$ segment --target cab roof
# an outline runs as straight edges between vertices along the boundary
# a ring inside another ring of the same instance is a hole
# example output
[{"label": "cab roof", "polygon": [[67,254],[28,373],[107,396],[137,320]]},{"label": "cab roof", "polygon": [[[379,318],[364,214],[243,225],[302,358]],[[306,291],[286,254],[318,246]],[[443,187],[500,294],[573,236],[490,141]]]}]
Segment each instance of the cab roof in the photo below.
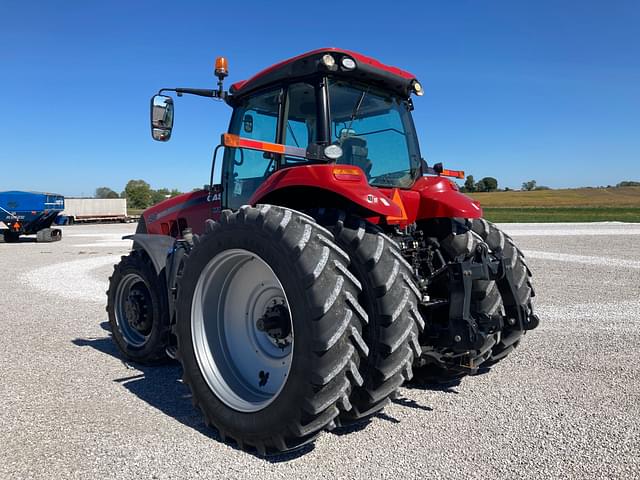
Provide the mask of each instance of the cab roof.
[{"label": "cab roof", "polygon": [[[275,64],[261,71],[247,80],[240,81],[231,85],[230,93],[235,97],[240,97],[267,86],[301,78],[324,74],[354,79],[366,83],[374,84],[385,89],[391,90],[406,97],[410,96],[413,82],[417,79],[414,75],[396,67],[386,65],[373,58],[352,51],[335,48],[321,48],[288,59]],[[336,62],[336,66],[333,70],[328,68],[320,61],[325,54],[331,54]],[[355,62],[355,68],[348,70],[342,67],[341,60],[347,56]]]}]

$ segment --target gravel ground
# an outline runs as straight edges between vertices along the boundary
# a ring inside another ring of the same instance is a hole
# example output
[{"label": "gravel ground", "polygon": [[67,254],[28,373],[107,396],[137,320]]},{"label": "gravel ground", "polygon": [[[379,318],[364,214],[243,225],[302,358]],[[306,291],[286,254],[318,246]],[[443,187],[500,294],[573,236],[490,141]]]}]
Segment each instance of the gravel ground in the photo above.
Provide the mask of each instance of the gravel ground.
[{"label": "gravel ground", "polygon": [[192,408],[187,388],[179,382],[180,368],[174,365],[139,369],[123,363],[108,336],[104,293],[113,264],[131,245],[119,237],[134,230],[134,225],[86,226],[65,227],[63,242],[45,245],[26,240],[18,244],[0,244],[0,312],[0,345],[4,360],[0,365],[0,479],[33,478],[359,478],[640,478],[640,364],[637,360],[640,339],[640,224],[502,225],[524,250],[534,275],[541,326],[527,335],[519,349],[487,375],[466,378],[459,386],[440,391],[404,387],[398,400],[364,427],[345,432],[322,434],[313,447],[296,454],[263,459],[221,443],[214,432],[205,428],[199,414]]}]

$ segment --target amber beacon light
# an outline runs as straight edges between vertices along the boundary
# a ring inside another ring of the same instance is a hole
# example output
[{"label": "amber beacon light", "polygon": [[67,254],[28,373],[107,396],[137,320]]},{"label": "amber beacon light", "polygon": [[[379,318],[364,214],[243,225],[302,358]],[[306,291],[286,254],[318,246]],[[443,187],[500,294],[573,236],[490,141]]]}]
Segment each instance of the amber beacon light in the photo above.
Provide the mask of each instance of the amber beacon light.
[{"label": "amber beacon light", "polygon": [[226,58],[221,56],[216,58],[215,65],[215,75],[221,80],[227,76],[228,76],[228,63]]}]

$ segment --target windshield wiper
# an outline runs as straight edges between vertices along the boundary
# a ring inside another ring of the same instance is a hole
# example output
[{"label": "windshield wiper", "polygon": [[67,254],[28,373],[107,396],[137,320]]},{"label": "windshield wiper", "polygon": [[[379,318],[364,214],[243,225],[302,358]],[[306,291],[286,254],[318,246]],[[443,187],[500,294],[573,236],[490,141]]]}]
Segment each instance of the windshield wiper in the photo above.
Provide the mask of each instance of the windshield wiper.
[{"label": "windshield wiper", "polygon": [[294,141],[296,146],[299,147],[299,144],[294,133],[289,121],[287,119],[287,128],[290,133]]},{"label": "windshield wiper", "polygon": [[351,116],[349,126],[347,127],[347,131],[350,130],[353,123],[356,118],[360,108],[367,93],[368,93],[369,89],[368,89],[364,91],[363,91],[358,101],[355,106]]}]

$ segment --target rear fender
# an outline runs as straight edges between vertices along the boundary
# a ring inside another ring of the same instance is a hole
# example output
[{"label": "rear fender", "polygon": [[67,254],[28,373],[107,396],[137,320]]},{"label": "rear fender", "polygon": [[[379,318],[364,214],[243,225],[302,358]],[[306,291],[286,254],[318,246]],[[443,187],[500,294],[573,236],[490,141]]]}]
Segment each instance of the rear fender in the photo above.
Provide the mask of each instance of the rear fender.
[{"label": "rear fender", "polygon": [[420,177],[416,182],[410,191],[417,192],[420,196],[415,215],[415,220],[423,220],[433,218],[482,218],[483,212],[479,202],[459,192],[457,185],[445,178],[439,177]]},{"label": "rear fender", "polygon": [[[363,171],[357,167],[349,165],[330,165],[323,164],[299,166],[279,170],[269,176],[250,198],[249,203],[253,205],[260,203],[275,203],[293,208],[299,208],[330,206],[323,203],[325,198],[331,198],[338,202],[344,209],[350,203],[365,216],[397,216],[401,214],[401,208],[392,202],[378,189],[370,186]],[[357,169],[355,174],[340,175],[335,172]]]},{"label": "rear fender", "polygon": [[162,277],[166,283],[167,289],[166,290],[171,322],[173,323],[175,319],[175,295],[172,293],[176,291],[179,266],[184,259],[185,253],[184,242],[177,242],[175,238],[165,235],[139,233],[123,237],[123,239],[134,240],[133,248],[143,250],[150,258],[157,275]]}]

